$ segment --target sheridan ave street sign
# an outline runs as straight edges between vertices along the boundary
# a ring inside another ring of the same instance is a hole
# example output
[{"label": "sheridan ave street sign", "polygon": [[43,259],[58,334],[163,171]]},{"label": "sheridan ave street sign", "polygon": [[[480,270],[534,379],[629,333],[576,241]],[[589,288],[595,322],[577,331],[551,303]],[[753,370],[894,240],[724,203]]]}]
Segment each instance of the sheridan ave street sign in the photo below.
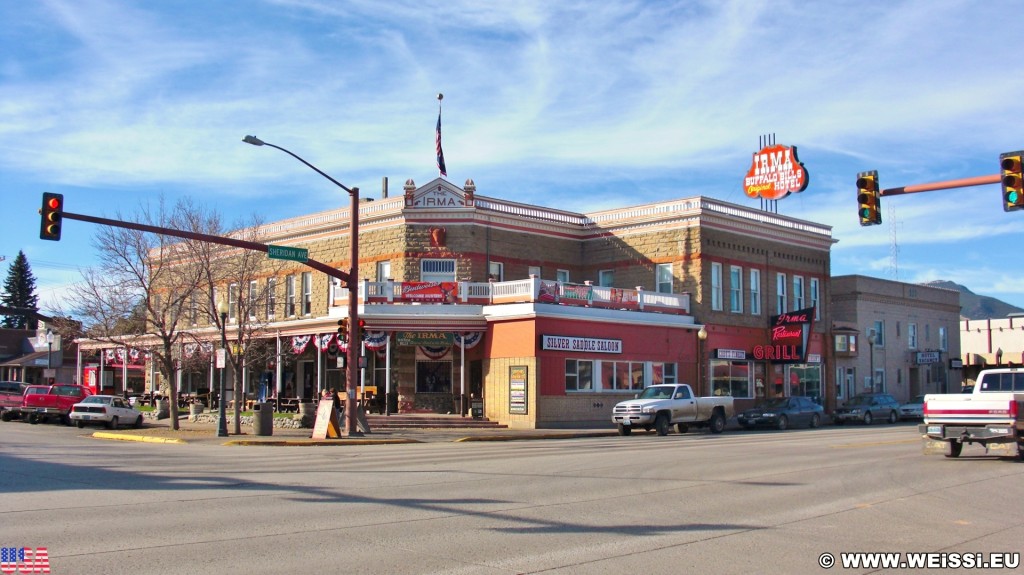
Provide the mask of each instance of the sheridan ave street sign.
[{"label": "sheridan ave street sign", "polygon": [[269,245],[267,253],[269,258],[295,261],[300,262],[306,262],[308,259],[308,250],[304,248],[299,248],[283,246]]}]

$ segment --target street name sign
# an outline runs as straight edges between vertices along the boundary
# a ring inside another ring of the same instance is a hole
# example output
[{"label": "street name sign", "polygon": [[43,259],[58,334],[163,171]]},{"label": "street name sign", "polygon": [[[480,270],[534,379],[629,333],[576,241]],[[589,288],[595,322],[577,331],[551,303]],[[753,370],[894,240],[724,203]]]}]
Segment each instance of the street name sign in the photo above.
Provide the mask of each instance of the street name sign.
[{"label": "street name sign", "polygon": [[268,245],[268,257],[272,259],[278,259],[295,261],[300,262],[306,262],[308,259],[308,249],[291,247],[286,246]]}]

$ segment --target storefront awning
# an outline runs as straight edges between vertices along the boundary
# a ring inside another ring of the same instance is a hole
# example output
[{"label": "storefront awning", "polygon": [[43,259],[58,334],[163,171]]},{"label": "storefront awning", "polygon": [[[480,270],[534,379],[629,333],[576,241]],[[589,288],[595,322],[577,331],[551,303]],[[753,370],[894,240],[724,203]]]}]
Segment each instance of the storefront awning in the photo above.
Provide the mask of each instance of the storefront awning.
[{"label": "storefront awning", "polygon": [[9,359],[1,363],[0,366],[7,367],[42,367],[44,368],[48,366],[48,360],[47,358],[48,352],[43,351],[41,352],[35,352],[18,357]]}]

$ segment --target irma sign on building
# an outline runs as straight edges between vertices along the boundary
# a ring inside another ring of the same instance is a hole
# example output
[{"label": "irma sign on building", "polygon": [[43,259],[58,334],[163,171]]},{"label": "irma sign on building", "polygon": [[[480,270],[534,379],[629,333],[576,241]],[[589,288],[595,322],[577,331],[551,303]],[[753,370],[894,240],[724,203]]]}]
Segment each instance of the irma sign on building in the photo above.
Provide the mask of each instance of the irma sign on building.
[{"label": "irma sign on building", "polygon": [[795,146],[773,145],[762,148],[759,152],[754,153],[752,164],[744,180],[744,192],[749,197],[754,198],[759,196],[767,200],[775,200],[783,198],[792,193],[804,191],[808,184],[808,175],[804,166],[797,158],[797,150]]}]

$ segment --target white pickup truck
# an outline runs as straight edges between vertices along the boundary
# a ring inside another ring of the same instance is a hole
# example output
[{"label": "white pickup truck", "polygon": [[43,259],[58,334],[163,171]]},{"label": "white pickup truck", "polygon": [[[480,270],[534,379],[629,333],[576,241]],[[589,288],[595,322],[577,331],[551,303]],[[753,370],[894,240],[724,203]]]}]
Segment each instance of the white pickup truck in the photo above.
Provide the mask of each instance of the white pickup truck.
[{"label": "white pickup truck", "polygon": [[959,457],[964,443],[977,443],[985,446],[987,455],[1015,456],[1024,461],[1024,368],[1000,368],[981,371],[970,394],[930,394],[925,396],[923,411],[924,423],[918,427],[923,437],[925,454],[942,453],[949,457]]},{"label": "white pickup truck", "polygon": [[617,427],[619,435],[629,435],[634,427],[641,427],[648,431],[653,427],[661,437],[666,435],[673,424],[677,426],[678,433],[685,433],[690,425],[709,428],[712,433],[721,433],[725,428],[726,420],[734,414],[733,397],[696,397],[688,384],[658,384],[646,388],[633,399],[620,402],[613,407],[612,421]]}]

